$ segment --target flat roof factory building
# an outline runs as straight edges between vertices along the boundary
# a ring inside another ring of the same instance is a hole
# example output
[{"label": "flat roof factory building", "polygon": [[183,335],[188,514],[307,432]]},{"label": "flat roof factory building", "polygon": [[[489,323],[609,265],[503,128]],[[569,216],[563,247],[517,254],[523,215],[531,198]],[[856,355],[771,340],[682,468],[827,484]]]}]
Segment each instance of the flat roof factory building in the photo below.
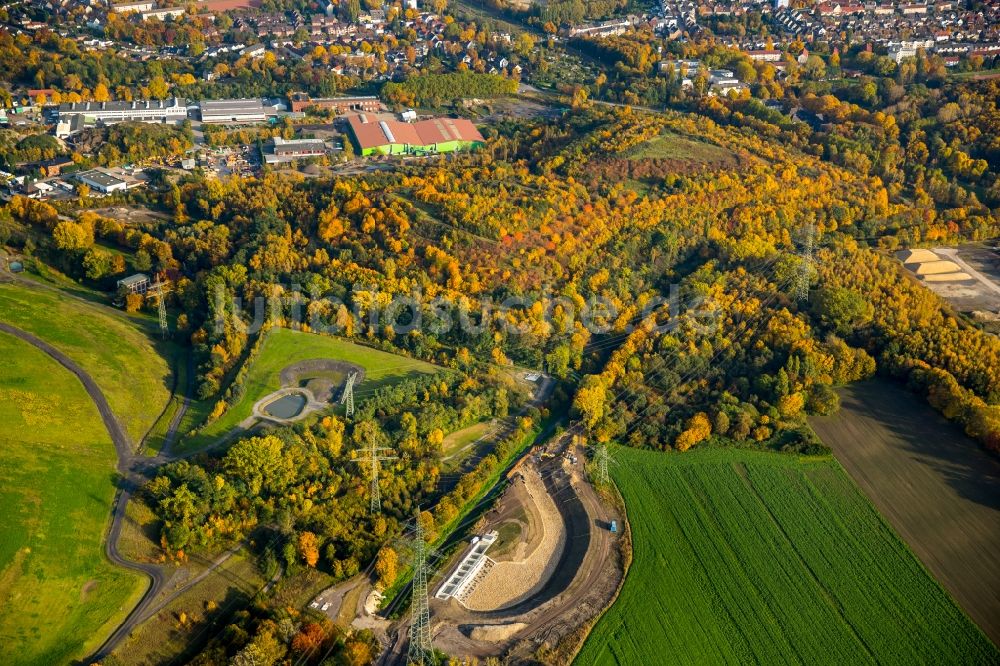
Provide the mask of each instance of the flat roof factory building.
[{"label": "flat roof factory building", "polygon": [[94,189],[103,193],[108,194],[117,191],[125,191],[128,185],[127,181],[120,178],[100,168],[96,168],[76,174],[76,179]]},{"label": "flat roof factory building", "polygon": [[348,117],[350,132],[356,148],[361,155],[428,154],[449,152],[482,146],[485,140],[472,122],[466,119],[436,118],[410,123],[393,120],[377,120],[363,114]]},{"label": "flat roof factory building", "polygon": [[280,137],[273,137],[273,152],[265,153],[264,158],[267,164],[282,163],[305,157],[320,156],[326,154],[327,146],[323,141],[318,139],[300,139],[286,140]]},{"label": "flat roof factory building", "polygon": [[184,98],[172,98],[167,100],[120,101],[98,102],[77,102],[60,104],[58,111],[58,120],[62,122],[70,120],[72,116],[81,115],[85,118],[109,124],[128,121],[151,122],[181,122],[187,118],[187,108]]},{"label": "flat roof factory building", "polygon": [[385,108],[377,96],[366,96],[319,98],[311,98],[308,94],[300,92],[289,93],[290,111],[295,112],[301,112],[310,107],[335,109],[343,113],[350,111],[377,112]]},{"label": "flat roof factory building", "polygon": [[203,123],[232,123],[236,124],[264,122],[267,117],[266,110],[261,99],[231,99],[227,100],[220,100],[204,101],[200,103],[201,118]]}]

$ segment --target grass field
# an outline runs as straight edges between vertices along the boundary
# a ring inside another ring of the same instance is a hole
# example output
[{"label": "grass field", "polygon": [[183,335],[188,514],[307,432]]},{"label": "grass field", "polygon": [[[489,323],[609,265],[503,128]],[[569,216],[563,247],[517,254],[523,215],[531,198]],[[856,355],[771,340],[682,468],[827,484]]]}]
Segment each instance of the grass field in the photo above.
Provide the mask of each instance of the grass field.
[{"label": "grass field", "polygon": [[580,664],[691,664],[758,663],[854,664],[871,663],[996,664],[1000,654],[928,574],[833,459],[808,459],[754,451],[706,449],[673,455],[632,450],[617,450],[613,475],[625,499],[634,541],[634,560],[618,600],[596,625],[575,663]]},{"label": "grass field", "polygon": [[103,541],[114,491],[115,450],[95,407],[77,379],[42,352],[11,336],[0,334],[0,358],[4,358],[0,379],[0,547],[0,659],[5,664],[60,664],[84,656],[88,649],[95,647],[143,589],[142,579],[112,566],[103,556]]},{"label": "grass field", "polygon": [[226,433],[251,414],[253,405],[262,397],[280,388],[280,371],[287,366],[302,360],[325,358],[350,362],[365,368],[365,381],[355,389],[356,402],[376,389],[422,373],[432,373],[440,369],[431,364],[352,343],[344,339],[284,329],[271,330],[250,370],[246,383],[246,391],[242,400],[227,411],[222,417],[205,428],[186,445],[203,444]]},{"label": "grass field", "polygon": [[130,319],[51,290],[19,284],[0,284],[0,319],[36,335],[66,354],[90,374],[100,387],[132,440],[138,442],[154,423],[169,399],[173,383],[169,357],[176,353],[174,345],[152,340],[140,320]]},{"label": "grass field", "polygon": [[1000,68],[993,68],[976,71],[964,72],[951,72],[950,74],[952,78],[963,80],[986,80],[1000,77]]},{"label": "grass field", "polygon": [[491,428],[491,421],[484,421],[453,432],[447,435],[442,442],[442,457],[448,458],[457,454],[470,444],[484,436]]},{"label": "grass field", "polygon": [[842,390],[842,410],[836,416],[811,418],[811,425],[883,515],[941,583],[995,643],[1000,643],[1000,569],[993,554],[1000,551],[1000,462],[963,433],[961,427],[951,423],[930,408],[923,399],[888,381],[856,383]]},{"label": "grass field", "polygon": [[670,159],[675,160],[725,164],[736,163],[735,157],[728,149],[703,141],[698,141],[670,132],[666,132],[639,146],[629,153],[629,159]]}]

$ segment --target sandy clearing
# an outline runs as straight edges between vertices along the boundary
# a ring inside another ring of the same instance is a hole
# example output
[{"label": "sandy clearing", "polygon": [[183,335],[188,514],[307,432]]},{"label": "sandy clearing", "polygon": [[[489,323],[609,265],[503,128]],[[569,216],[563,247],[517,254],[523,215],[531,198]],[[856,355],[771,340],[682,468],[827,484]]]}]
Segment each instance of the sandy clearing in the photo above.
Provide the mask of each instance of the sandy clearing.
[{"label": "sandy clearing", "polygon": [[478,584],[465,602],[467,609],[478,611],[489,611],[511,606],[530,597],[550,576],[565,545],[566,536],[565,527],[557,507],[547,492],[540,476],[534,470],[526,470],[522,477],[525,491],[535,510],[530,513],[538,516],[537,545],[521,560],[497,562],[486,577]]},{"label": "sandy clearing", "polygon": [[956,272],[952,273],[930,274],[921,276],[921,279],[926,282],[957,282],[972,281],[973,279],[968,273],[962,272]]}]

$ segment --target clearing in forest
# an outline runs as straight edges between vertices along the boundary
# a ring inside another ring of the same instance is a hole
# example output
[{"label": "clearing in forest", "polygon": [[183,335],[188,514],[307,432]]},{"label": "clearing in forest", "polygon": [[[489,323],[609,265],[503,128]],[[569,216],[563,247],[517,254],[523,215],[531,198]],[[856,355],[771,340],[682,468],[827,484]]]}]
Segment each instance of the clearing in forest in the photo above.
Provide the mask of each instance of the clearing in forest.
[{"label": "clearing in forest", "polygon": [[635,160],[648,159],[663,159],[721,165],[736,164],[736,156],[726,148],[701,140],[697,140],[669,131],[667,131],[638,146],[628,154],[629,159]]},{"label": "clearing in forest", "polygon": [[677,454],[618,449],[612,473],[625,500],[634,542],[634,559],[619,598],[595,627],[575,663],[579,665],[604,664],[828,663],[833,664],[892,663],[978,664],[997,663],[1000,654],[925,570],[833,458],[806,458],[766,452],[706,448]]},{"label": "clearing in forest", "polygon": [[[252,407],[258,400],[282,387],[282,372],[285,368],[306,360],[327,359],[346,362],[364,368],[364,380],[355,390],[356,404],[371,395],[377,388],[390,385],[417,375],[437,372],[441,369],[429,363],[356,344],[340,338],[278,328],[270,331],[249,371],[242,399],[217,420],[202,430],[195,440],[200,443],[225,434],[251,415]],[[340,387],[333,389],[333,398],[339,396]]]}]

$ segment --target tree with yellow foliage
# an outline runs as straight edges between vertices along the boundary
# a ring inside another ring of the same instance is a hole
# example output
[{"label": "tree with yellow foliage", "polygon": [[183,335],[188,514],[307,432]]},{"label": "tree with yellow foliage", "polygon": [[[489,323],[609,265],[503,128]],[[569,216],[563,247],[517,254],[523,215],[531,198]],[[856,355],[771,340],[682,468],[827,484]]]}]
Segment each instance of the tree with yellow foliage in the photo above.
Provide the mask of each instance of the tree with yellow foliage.
[{"label": "tree with yellow foliage", "polygon": [[682,452],[687,450],[696,444],[710,438],[712,431],[712,424],[707,414],[703,412],[698,412],[687,421],[685,430],[681,432],[676,439],[674,445],[677,450]]}]

